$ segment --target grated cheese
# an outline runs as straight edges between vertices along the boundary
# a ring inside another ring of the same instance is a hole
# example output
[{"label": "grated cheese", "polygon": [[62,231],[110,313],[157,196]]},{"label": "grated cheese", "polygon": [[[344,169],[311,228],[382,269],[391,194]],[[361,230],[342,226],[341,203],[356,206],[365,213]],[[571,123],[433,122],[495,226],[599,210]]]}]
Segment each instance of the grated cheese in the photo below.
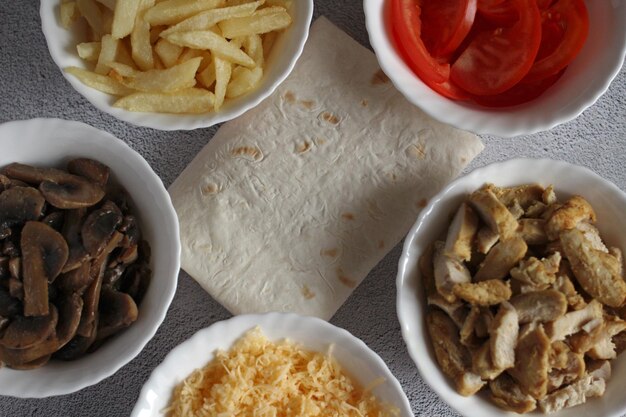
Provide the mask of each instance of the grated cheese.
[{"label": "grated cheese", "polygon": [[349,417],[389,417],[398,415],[398,411],[380,403],[370,391],[372,385],[367,389],[362,389],[345,374],[339,365],[330,355],[306,351],[290,341],[270,342],[257,327],[249,332],[228,351],[218,351],[214,360],[203,368],[195,371],[176,387],[170,406],[165,411],[168,417]]}]

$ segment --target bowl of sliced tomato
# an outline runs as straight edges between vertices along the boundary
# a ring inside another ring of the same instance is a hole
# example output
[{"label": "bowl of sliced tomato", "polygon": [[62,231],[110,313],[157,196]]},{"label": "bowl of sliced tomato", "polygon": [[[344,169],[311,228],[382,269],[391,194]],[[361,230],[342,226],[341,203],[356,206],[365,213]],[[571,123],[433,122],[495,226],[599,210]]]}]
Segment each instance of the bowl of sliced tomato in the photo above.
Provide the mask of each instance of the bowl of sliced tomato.
[{"label": "bowl of sliced tomato", "polygon": [[367,27],[371,43],[382,69],[408,100],[436,119],[459,128],[481,134],[513,137],[547,130],[577,117],[606,91],[623,64],[626,53],[626,1],[558,0],[364,0]]}]

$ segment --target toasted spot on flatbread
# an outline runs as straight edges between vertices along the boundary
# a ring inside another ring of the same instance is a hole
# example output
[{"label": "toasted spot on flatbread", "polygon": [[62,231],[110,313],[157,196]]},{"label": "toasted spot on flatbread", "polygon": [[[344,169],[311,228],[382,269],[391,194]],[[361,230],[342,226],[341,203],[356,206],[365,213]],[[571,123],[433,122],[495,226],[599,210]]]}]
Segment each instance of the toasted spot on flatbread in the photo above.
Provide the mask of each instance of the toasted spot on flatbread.
[{"label": "toasted spot on flatbread", "polygon": [[315,141],[316,145],[320,146],[326,144],[326,139],[322,138],[317,138]]},{"label": "toasted spot on flatbread", "polygon": [[333,249],[328,249],[320,251],[320,254],[323,256],[331,257],[332,258],[336,258],[339,254],[339,249],[335,248],[331,248]]},{"label": "toasted spot on flatbread", "polygon": [[428,203],[428,199],[426,199],[424,198],[417,202],[417,204],[416,204],[418,208],[425,208]]},{"label": "toasted spot on flatbread", "polygon": [[315,101],[311,100],[300,100],[300,105],[301,105],[307,109],[312,109],[315,105]]},{"label": "toasted spot on flatbread", "polygon": [[389,77],[381,70],[383,69],[379,69],[373,76],[371,80],[371,84],[374,85],[378,85],[385,84],[389,82]]},{"label": "toasted spot on flatbread", "polygon": [[321,113],[319,117],[323,120],[327,122],[335,125],[339,123],[340,119],[335,115],[327,111],[325,111]]},{"label": "toasted spot on flatbread", "polygon": [[350,288],[355,288],[356,286],[356,282],[352,279],[340,273],[338,275],[338,280],[344,285]]},{"label": "toasted spot on flatbread", "polygon": [[231,151],[231,155],[236,158],[238,157],[257,162],[263,159],[263,155],[262,151],[258,148],[254,146],[242,146],[236,148]]},{"label": "toasted spot on flatbread", "polygon": [[367,107],[368,105],[368,101],[367,99],[363,99],[361,102],[361,104],[363,107]]},{"label": "toasted spot on flatbread", "polygon": [[355,219],[355,215],[353,213],[347,212],[341,214],[342,219],[351,221]]},{"label": "toasted spot on flatbread", "polygon": [[424,144],[420,143],[416,144],[413,144],[409,145],[406,149],[406,153],[408,156],[416,158],[422,160],[426,158],[426,153]]},{"label": "toasted spot on flatbread", "polygon": [[311,144],[310,142],[305,140],[304,142],[298,145],[297,144],[296,151],[299,154],[305,153],[311,149]]},{"label": "toasted spot on flatbread", "polygon": [[289,103],[294,103],[296,99],[295,94],[291,91],[287,90],[283,96],[284,100]]},{"label": "toasted spot on flatbread", "polygon": [[218,185],[214,183],[208,183],[210,184],[206,184],[201,187],[201,193],[204,195],[210,195],[218,193],[219,189]]},{"label": "toasted spot on flatbread", "polygon": [[315,293],[306,285],[304,285],[301,290],[301,292],[304,298],[308,300],[312,299],[315,297]]}]

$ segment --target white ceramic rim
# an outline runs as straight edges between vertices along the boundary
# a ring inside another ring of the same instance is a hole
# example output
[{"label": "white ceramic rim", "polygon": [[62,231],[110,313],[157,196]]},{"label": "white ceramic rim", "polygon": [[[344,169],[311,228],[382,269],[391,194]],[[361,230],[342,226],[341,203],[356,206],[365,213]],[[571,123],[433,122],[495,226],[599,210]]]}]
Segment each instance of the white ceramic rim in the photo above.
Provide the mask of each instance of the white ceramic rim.
[{"label": "white ceramic rim", "polygon": [[[41,0],[40,11],[40,17],[42,24],[42,30],[50,55],[64,77],[75,90],[95,107],[101,111],[133,125],[166,131],[183,130],[192,130],[200,128],[205,128],[231,120],[238,117],[247,111],[255,107],[265,99],[273,94],[276,89],[290,74],[303,51],[308,36],[314,8],[313,0],[296,0],[297,8],[304,8],[305,22],[301,25],[294,25],[290,29],[294,31],[292,35],[300,40],[284,71],[271,83],[261,85],[257,90],[237,99],[237,102],[225,107],[220,111],[197,115],[179,115],[155,113],[136,113],[106,105],[102,105],[92,97],[92,94],[84,94],[83,90],[91,88],[84,85],[76,78],[66,73],[63,69],[63,57],[62,46],[54,42],[51,35],[58,24],[55,18],[47,18],[46,15],[54,15],[58,0]],[[154,122],[155,118],[168,119],[167,124]],[[93,95],[109,95],[93,90]]]},{"label": "white ceramic rim", "polygon": [[[263,330],[274,327],[302,326],[322,328],[335,336],[333,344],[339,345],[362,352],[377,368],[384,371],[385,384],[391,384],[391,389],[402,394],[403,404],[395,404],[400,410],[406,412],[401,417],[413,417],[411,406],[401,385],[382,359],[361,340],[346,330],[333,325],[321,319],[310,316],[303,316],[292,313],[284,313],[273,312],[261,314],[246,314],[233,317],[229,319],[217,322],[197,332],[191,337],[170,351],[160,364],[153,371],[143,387],[130,417],[139,417],[154,416],[145,410],[153,410],[148,398],[153,385],[158,385],[158,379],[171,378],[168,374],[167,368],[176,362],[178,357],[184,357],[194,350],[194,346],[204,346],[206,340],[217,340],[220,335],[227,334],[232,335],[230,328],[246,328],[251,329],[258,325]],[[194,365],[194,369],[206,365],[206,363],[199,363]],[[245,332],[237,334],[236,338],[242,337]],[[295,338],[288,338],[296,342],[300,342]]]},{"label": "white ceramic rim", "polygon": [[[510,165],[529,164],[539,166],[549,164],[557,171],[563,170],[576,171],[583,173],[596,181],[602,182],[610,191],[616,193],[626,206],[626,193],[613,183],[605,179],[588,168],[563,161],[544,158],[540,159],[526,158],[516,158],[509,160],[492,163],[476,169],[468,174],[458,178],[435,196],[431,200],[419,215],[416,221],[408,233],[404,243],[402,253],[398,263],[398,273],[396,279],[396,311],[400,324],[402,337],[409,354],[423,379],[442,400],[461,415],[475,417],[481,415],[474,412],[467,414],[465,410],[458,407],[448,393],[431,383],[429,377],[424,377],[426,370],[421,362],[422,358],[418,357],[419,351],[412,349],[413,343],[410,338],[408,322],[411,318],[406,316],[405,299],[406,295],[404,289],[405,282],[410,279],[407,275],[408,265],[412,258],[415,263],[415,255],[409,255],[410,249],[414,242],[422,225],[426,224],[424,220],[429,216],[439,201],[461,183],[482,176],[485,171],[497,171],[506,172]],[[622,410],[604,415],[602,417],[621,417],[626,409],[626,403]],[[417,325],[419,331],[424,327],[424,318],[419,316]],[[518,415],[503,410],[502,415]],[[458,395],[455,391],[454,395]],[[565,410],[570,411],[575,409]]]},{"label": "white ceramic rim", "polygon": [[[478,117],[457,103],[457,111],[448,108],[444,102],[451,102],[433,91],[418,79],[399,56],[385,34],[384,9],[384,3],[389,0],[363,0],[367,31],[371,45],[376,55],[381,68],[388,76],[396,89],[402,93],[406,99],[430,116],[444,123],[479,134],[494,135],[507,138],[543,132],[576,118],[597,101],[606,91],[623,66],[626,55],[626,29],[611,64],[613,70],[606,74],[603,82],[594,95],[590,95],[587,100],[579,102],[577,106],[568,106],[565,113],[557,119],[552,119],[545,115],[533,118],[531,127],[528,123],[516,122],[511,117],[504,119],[505,113],[497,113],[493,109],[475,106],[471,108],[484,109],[489,120],[485,117]],[[422,87],[413,95],[406,94],[397,77],[395,67],[402,66],[405,72],[409,72],[418,80]],[[519,107],[507,107],[502,109],[506,111]],[[427,106],[419,98],[426,98]]]},{"label": "white ceramic rim", "polygon": [[[61,384],[50,384],[37,386],[38,390],[25,393],[21,390],[21,384],[0,386],[0,394],[20,398],[42,398],[73,393],[95,384],[111,376],[137,356],[154,336],[164,319],[175,294],[180,270],[180,259],[181,247],[180,240],[176,239],[173,246],[175,262],[172,262],[168,270],[163,272],[164,276],[171,277],[167,283],[166,304],[160,311],[159,315],[152,318],[151,323],[147,328],[146,337],[140,342],[127,346],[124,352],[125,359],[118,362],[99,372],[85,372],[75,375],[75,383],[71,387]],[[12,121],[0,124],[0,130],[6,126],[17,127],[30,125],[38,123],[44,125],[61,125],[69,130],[76,129],[86,131],[109,142],[108,146],[117,153],[123,153],[133,159],[134,163],[142,167],[151,183],[158,184],[152,191],[159,199],[166,203],[166,207],[161,207],[167,214],[168,218],[164,220],[171,224],[177,237],[180,233],[178,219],[169,195],[162,182],[144,158],[123,141],[109,133],[84,123],[54,118],[37,118],[26,120]]]}]

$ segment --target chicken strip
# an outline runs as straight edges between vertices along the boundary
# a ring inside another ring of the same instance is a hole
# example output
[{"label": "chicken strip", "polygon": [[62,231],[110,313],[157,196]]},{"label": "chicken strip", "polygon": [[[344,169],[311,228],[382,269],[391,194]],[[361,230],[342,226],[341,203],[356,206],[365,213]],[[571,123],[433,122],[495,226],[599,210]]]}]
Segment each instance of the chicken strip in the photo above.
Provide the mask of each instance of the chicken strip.
[{"label": "chicken strip", "polygon": [[511,187],[498,187],[491,184],[487,186],[505,206],[513,205],[516,200],[519,205],[525,209],[538,201],[542,201],[542,197],[545,190],[540,184],[527,184]]},{"label": "chicken strip", "polygon": [[483,188],[471,194],[469,198],[470,203],[485,223],[490,227],[492,231],[496,232],[504,239],[514,236],[518,226],[518,222],[507,208],[494,194],[490,189]]},{"label": "chicken strip", "polygon": [[523,393],[518,384],[507,374],[502,374],[496,379],[490,382],[489,386],[491,393],[491,398],[494,403],[503,409],[521,414],[533,411],[536,407],[536,401],[532,396]]},{"label": "chicken strip", "polygon": [[442,296],[438,293],[430,295],[427,299],[428,306],[436,306],[447,314],[459,328],[462,327],[466,320],[468,313],[468,309],[465,304],[458,300],[454,302],[450,303]]},{"label": "chicken strip", "polygon": [[517,280],[529,285],[541,288],[548,286],[554,283],[556,279],[556,274],[559,269],[559,265],[561,261],[561,256],[559,252],[557,252],[541,260],[533,257],[520,261],[518,266],[510,270],[511,276]]},{"label": "chicken strip", "polygon": [[580,230],[584,236],[589,242],[592,248],[600,251],[605,253],[609,253],[608,249],[602,240],[599,230],[593,225],[587,222],[581,222],[576,225],[576,229]]},{"label": "chicken strip", "polygon": [[486,382],[482,380],[479,376],[471,372],[464,372],[455,378],[455,385],[458,393],[463,396],[467,397],[475,394],[486,385]]},{"label": "chicken strip", "polygon": [[525,217],[530,218],[540,218],[546,210],[548,206],[544,203],[540,201],[537,201],[527,208],[525,212]]},{"label": "chicken strip", "polygon": [[456,301],[456,297],[453,293],[453,288],[455,284],[467,282],[471,282],[471,276],[469,271],[465,265],[460,261],[450,257],[445,254],[443,242],[436,242],[434,249],[434,273],[435,283],[437,290],[448,302],[452,302]]},{"label": "chicken strip", "polygon": [[581,222],[588,222],[595,223],[596,219],[596,214],[589,202],[580,196],[574,196],[567,201],[551,215],[546,225],[546,230],[548,237],[552,240],[556,240],[563,231],[574,229]]},{"label": "chicken strip", "polygon": [[498,233],[493,231],[490,227],[484,226],[479,229],[475,241],[478,252],[483,254],[487,254],[491,249],[499,240],[500,237]]},{"label": "chicken strip", "polygon": [[545,190],[542,195],[542,202],[547,205],[553,204],[557,202],[557,198],[553,185],[549,185]]},{"label": "chicken strip", "polygon": [[548,243],[548,239],[547,235],[545,231],[545,221],[541,219],[535,219],[523,218],[519,220],[519,225],[518,232],[524,241],[529,245],[544,245]]},{"label": "chicken strip", "polygon": [[562,266],[555,282],[553,283],[552,288],[557,291],[561,293],[566,297],[568,305],[575,310],[583,309],[587,305],[582,296],[576,291],[575,287],[568,274],[565,274],[561,272],[563,269],[563,265],[566,265],[565,268],[569,268],[568,263],[566,262],[562,262]]},{"label": "chicken strip", "polygon": [[472,252],[472,243],[478,229],[478,217],[467,203],[463,203],[459,208],[448,230],[445,248],[445,255],[464,261],[470,261]]},{"label": "chicken strip", "polygon": [[466,283],[456,284],[453,288],[453,294],[457,297],[473,305],[484,306],[496,305],[508,300],[511,298],[512,292],[509,283],[498,279],[493,279],[475,283]]},{"label": "chicken strip", "polygon": [[551,343],[544,330],[542,325],[528,324],[520,333],[519,340],[515,349],[515,366],[507,371],[515,379],[524,393],[530,395],[536,399],[541,399],[547,394],[549,365],[549,356],[551,347]]},{"label": "chicken strip", "polygon": [[583,354],[587,352],[591,358],[598,359],[612,359],[616,357],[615,346],[611,340],[614,336],[626,330],[626,322],[616,318],[611,318],[603,322],[588,332],[583,330],[573,335],[569,338],[569,344],[574,352]]},{"label": "chicken strip", "polygon": [[539,407],[545,413],[552,413],[571,407],[585,403],[588,398],[599,397],[604,394],[606,386],[605,380],[600,378],[589,375],[585,376],[572,384],[554,392],[539,401]]},{"label": "chicken strip", "polygon": [[533,321],[542,322],[550,322],[555,320],[562,316],[566,313],[568,305],[565,295],[555,290],[545,290],[543,291],[531,292],[514,296],[509,301],[517,311],[520,324],[525,324]]},{"label": "chicken strip", "polygon": [[602,319],[603,315],[603,311],[602,304],[596,300],[592,300],[585,308],[575,311],[569,312],[552,322],[546,324],[546,331],[551,340],[552,341],[563,340],[567,337],[582,330],[583,326],[593,320],[598,319]]},{"label": "chicken strip", "polygon": [[586,363],[586,368],[589,375],[594,377],[601,378],[607,381],[611,378],[612,373],[611,364],[609,360],[591,360]]},{"label": "chicken strip", "polygon": [[479,375],[481,379],[491,381],[498,377],[505,370],[493,364],[490,343],[488,340],[479,348],[472,353],[472,372]]},{"label": "chicken strip", "polygon": [[521,237],[514,237],[513,238],[501,241],[488,253],[482,265],[474,277],[474,281],[478,282],[491,279],[502,279],[506,277],[514,266],[523,259],[528,249],[527,245]]},{"label": "chicken strip", "polygon": [[[583,376],[586,370],[586,366],[583,355],[573,352],[565,344],[565,348],[563,352],[563,363],[559,363],[557,367],[551,365],[551,369],[548,375],[548,392],[552,392],[564,385],[570,384]],[[558,344],[563,342],[554,342]]]},{"label": "chicken strip", "polygon": [[492,361],[495,367],[503,369],[511,368],[515,365],[516,353],[516,347],[519,330],[518,315],[514,307],[506,301],[501,304],[490,329],[490,346]]},{"label": "chicken strip", "polygon": [[475,331],[476,325],[481,317],[481,312],[480,308],[473,305],[463,324],[460,330],[460,343],[469,348],[473,348],[478,346],[479,342],[478,338]]},{"label": "chicken strip", "polygon": [[615,256],[595,249],[579,229],[571,229],[561,233],[561,242],[565,255],[568,259],[575,277],[583,289],[590,295],[604,304],[613,307],[620,307],[626,299],[626,283],[621,274],[622,265]]}]

